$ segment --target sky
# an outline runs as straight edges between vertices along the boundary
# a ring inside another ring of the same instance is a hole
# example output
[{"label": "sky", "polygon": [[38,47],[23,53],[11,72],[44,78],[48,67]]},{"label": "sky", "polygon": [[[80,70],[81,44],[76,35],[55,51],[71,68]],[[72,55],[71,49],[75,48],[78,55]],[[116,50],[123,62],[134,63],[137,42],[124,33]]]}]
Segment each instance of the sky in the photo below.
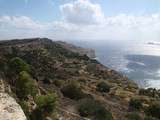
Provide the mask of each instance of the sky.
[{"label": "sky", "polygon": [[28,38],[35,37],[45,37],[57,40],[112,40],[131,40],[154,41],[160,41],[160,0],[0,0],[0,39]]}]

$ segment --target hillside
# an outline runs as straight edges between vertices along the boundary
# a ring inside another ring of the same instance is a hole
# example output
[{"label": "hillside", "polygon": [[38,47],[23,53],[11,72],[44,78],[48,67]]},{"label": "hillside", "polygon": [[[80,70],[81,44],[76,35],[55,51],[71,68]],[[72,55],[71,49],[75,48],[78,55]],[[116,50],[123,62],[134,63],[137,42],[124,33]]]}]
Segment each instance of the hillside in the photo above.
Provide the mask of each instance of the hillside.
[{"label": "hillside", "polygon": [[[160,91],[153,89],[139,89],[137,85],[125,76],[120,74],[117,72],[104,66],[95,60],[86,55],[87,53],[82,50],[82,48],[77,47],[67,47],[69,44],[62,42],[54,42],[46,38],[35,38],[33,39],[27,39],[3,41],[0,42],[0,74],[5,86],[5,92],[16,99],[16,100],[21,106],[26,116],[30,120],[103,120],[153,120],[160,119],[159,112],[150,112],[149,109],[153,103],[159,104]],[[160,111],[160,107],[155,109]],[[147,117],[149,116],[155,117],[156,118]],[[148,110],[148,112],[144,111]],[[136,118],[138,119],[131,119]]]},{"label": "hillside", "polygon": [[79,53],[81,55],[85,55],[86,54],[89,58],[93,59],[96,58],[95,51],[92,49],[83,48],[78,46],[73,45],[65,42],[59,41],[57,41],[55,42],[63,46],[64,48],[73,52]]}]

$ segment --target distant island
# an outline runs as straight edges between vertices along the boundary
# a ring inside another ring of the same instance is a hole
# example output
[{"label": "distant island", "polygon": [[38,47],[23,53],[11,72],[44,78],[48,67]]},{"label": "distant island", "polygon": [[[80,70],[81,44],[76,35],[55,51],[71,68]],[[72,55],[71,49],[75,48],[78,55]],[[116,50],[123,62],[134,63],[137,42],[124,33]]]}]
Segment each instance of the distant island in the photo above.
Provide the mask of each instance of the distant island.
[{"label": "distant island", "polygon": [[153,45],[160,45],[160,42],[149,42],[146,44]]}]

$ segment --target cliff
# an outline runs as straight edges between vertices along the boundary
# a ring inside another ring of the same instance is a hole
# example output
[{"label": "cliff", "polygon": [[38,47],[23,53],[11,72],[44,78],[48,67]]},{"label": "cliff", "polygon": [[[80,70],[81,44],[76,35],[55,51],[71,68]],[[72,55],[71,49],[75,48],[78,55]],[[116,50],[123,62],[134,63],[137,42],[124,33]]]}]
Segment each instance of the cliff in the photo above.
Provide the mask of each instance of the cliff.
[{"label": "cliff", "polygon": [[2,79],[0,79],[0,120],[27,120],[25,115],[22,109],[18,103],[17,104],[16,100],[9,95],[5,92],[5,86],[6,88],[5,84],[4,84]]},{"label": "cliff", "polygon": [[0,93],[0,120],[27,120],[23,111],[18,103],[11,97],[7,94],[5,93]]},{"label": "cliff", "polygon": [[87,55],[89,58],[94,59],[96,58],[95,51],[92,49],[83,48],[78,46],[73,45],[65,42],[59,41],[57,41],[55,42],[61,45],[66,49],[76,53],[79,53],[81,55]]},{"label": "cliff", "polygon": [[[5,81],[6,86],[10,86],[10,90],[6,91],[6,93],[11,94],[21,106],[26,115],[28,119],[37,120],[52,120],[56,119],[61,120],[67,120],[65,119],[75,120],[130,120],[126,117],[134,111],[129,107],[131,99],[141,100],[144,106],[148,106],[153,99],[156,101],[158,99],[152,97],[140,95],[138,86],[133,82],[123,75],[113,70],[106,67],[101,64],[96,60],[92,59],[86,55],[86,50],[83,51],[83,49],[66,43],[60,42],[55,42],[46,38],[33,38],[35,39],[30,39],[3,41],[0,42],[0,71],[3,76],[3,81]],[[145,115],[143,109],[139,113],[143,120]]]}]

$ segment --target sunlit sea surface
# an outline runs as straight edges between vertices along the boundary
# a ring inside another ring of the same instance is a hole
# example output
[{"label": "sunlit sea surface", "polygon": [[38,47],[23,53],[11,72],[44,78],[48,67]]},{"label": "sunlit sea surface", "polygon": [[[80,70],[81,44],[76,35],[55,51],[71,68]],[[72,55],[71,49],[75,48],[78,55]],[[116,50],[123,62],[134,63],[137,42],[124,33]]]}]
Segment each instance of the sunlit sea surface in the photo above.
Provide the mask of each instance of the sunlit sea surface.
[{"label": "sunlit sea surface", "polygon": [[110,42],[104,41],[98,42],[88,41],[90,42],[80,41],[72,41],[73,44],[88,48],[92,48],[96,50],[96,55],[99,61],[106,66],[116,70],[126,75],[131,79],[135,81],[140,87],[149,88],[147,87],[152,87],[160,89],[160,45],[158,44],[152,44],[136,42],[118,42],[114,41]]}]

